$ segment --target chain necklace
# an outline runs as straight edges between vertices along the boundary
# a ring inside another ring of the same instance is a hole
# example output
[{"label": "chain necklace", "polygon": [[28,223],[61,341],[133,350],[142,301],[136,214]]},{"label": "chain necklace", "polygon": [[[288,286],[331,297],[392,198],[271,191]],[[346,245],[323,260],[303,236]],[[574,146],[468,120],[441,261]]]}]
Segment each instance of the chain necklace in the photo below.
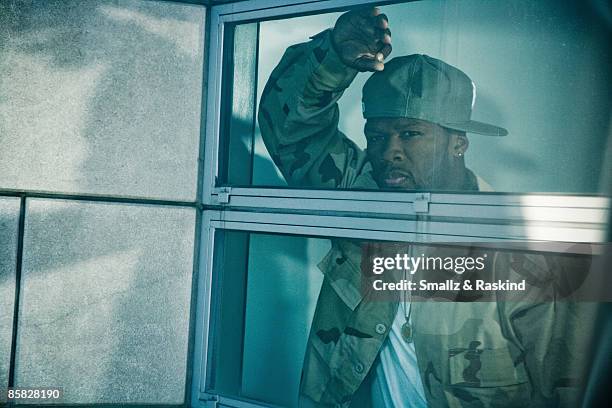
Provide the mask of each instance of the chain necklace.
[{"label": "chain necklace", "polygon": [[[404,313],[405,321],[401,328],[401,333],[402,337],[407,343],[411,343],[413,340],[413,328],[410,322],[410,318],[412,310],[412,292],[409,287],[409,297],[408,301],[409,309],[406,301],[406,290],[402,291],[402,304]],[[407,274],[405,268],[403,273],[405,281],[407,281]],[[410,248],[412,251],[412,246]]]}]

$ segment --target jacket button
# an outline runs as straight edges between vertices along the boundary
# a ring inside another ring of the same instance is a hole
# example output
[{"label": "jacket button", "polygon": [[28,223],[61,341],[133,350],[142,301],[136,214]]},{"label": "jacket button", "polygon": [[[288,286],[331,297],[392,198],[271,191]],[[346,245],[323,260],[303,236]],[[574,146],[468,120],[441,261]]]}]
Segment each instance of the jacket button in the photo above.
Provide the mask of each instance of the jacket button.
[{"label": "jacket button", "polygon": [[354,367],[355,371],[360,374],[363,373],[364,369],[364,366],[360,363],[356,363]]},{"label": "jacket button", "polygon": [[375,328],[376,333],[380,334],[384,334],[385,333],[387,328],[385,328],[387,327],[383,324],[380,323],[376,325]]}]

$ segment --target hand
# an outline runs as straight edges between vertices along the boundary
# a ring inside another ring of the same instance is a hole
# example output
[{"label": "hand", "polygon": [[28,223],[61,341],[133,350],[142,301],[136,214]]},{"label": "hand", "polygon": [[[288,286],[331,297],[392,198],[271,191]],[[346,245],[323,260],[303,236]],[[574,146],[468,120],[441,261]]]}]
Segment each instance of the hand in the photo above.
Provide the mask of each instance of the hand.
[{"label": "hand", "polygon": [[339,17],[332,32],[332,43],[341,60],[348,66],[362,72],[367,71],[382,71],[384,67],[384,59],[391,53],[391,34],[387,17],[374,7],[368,7],[347,12]]}]

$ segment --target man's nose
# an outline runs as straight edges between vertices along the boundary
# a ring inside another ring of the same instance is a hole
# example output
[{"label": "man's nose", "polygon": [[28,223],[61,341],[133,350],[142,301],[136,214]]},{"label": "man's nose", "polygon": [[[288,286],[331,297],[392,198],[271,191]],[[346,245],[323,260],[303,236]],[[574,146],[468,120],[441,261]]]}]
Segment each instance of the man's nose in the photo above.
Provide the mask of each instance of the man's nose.
[{"label": "man's nose", "polygon": [[404,147],[401,138],[397,135],[393,135],[388,137],[384,152],[383,157],[385,161],[392,162],[403,161],[406,157],[405,158]]}]

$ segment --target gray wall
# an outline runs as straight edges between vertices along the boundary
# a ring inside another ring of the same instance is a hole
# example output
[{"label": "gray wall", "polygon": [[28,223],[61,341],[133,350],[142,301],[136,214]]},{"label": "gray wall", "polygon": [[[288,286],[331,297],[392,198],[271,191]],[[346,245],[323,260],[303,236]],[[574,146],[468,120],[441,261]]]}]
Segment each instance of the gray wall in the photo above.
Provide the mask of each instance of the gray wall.
[{"label": "gray wall", "polygon": [[[194,202],[196,198],[200,135],[205,7],[168,2],[135,0],[55,1],[1,0],[0,6],[0,191],[49,192],[49,199],[26,197],[25,227],[15,366],[15,386],[61,386],[64,390],[66,403],[170,403],[183,403],[185,396],[196,217],[196,207],[104,202],[116,197]],[[0,197],[0,386],[7,384],[13,310],[19,199]],[[102,201],[63,200],[53,196],[57,193],[97,195]]]},{"label": "gray wall", "polygon": [[[0,387],[5,390],[8,385],[8,381],[13,327],[13,318],[15,298],[15,280],[18,232],[18,224],[20,209],[20,203],[18,198],[4,198],[0,197]],[[0,396],[0,403],[7,401],[6,396],[4,392]]]},{"label": "gray wall", "polygon": [[17,346],[15,386],[31,387],[43,385],[63,387],[65,403],[181,403],[184,399],[195,228],[195,209],[125,204],[110,204],[38,199],[31,199],[27,206]]},{"label": "gray wall", "polygon": [[0,188],[76,193],[108,194],[195,201],[199,145],[203,54],[204,7],[173,3],[135,0],[57,1],[24,1],[9,0],[0,2],[0,167]]}]

